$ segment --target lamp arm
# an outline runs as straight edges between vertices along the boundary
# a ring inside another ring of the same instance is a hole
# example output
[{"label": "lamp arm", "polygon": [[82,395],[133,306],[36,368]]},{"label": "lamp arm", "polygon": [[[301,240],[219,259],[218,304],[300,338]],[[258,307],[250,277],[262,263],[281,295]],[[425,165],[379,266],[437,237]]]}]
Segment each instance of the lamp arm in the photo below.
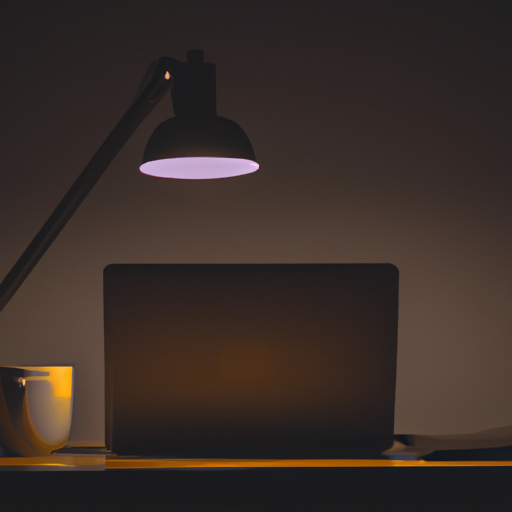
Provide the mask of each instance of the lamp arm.
[{"label": "lamp arm", "polygon": [[163,57],[151,64],[141,84],[141,92],[95,154],[24,252],[0,284],[0,311],[3,309],[52,243],[121,149],[142,122],[172,86],[173,80],[172,74],[178,64],[176,60],[167,57]]}]

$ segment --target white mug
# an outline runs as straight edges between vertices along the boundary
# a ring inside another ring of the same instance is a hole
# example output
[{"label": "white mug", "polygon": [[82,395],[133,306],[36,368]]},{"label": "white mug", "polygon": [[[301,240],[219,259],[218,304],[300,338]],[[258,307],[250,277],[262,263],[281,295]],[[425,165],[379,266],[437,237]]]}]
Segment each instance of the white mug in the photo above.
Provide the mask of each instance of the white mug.
[{"label": "white mug", "polygon": [[73,402],[73,366],[12,366],[10,367],[0,367],[0,444],[8,451],[25,456],[46,455],[65,445],[68,439],[71,425]]}]

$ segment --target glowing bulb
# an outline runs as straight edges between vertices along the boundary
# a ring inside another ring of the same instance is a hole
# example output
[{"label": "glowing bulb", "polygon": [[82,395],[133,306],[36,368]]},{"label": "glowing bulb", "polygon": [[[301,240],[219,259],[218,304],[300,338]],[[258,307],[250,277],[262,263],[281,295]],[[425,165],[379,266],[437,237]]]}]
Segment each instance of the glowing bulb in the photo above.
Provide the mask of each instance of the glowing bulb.
[{"label": "glowing bulb", "polygon": [[146,162],[140,167],[140,171],[144,174],[157,177],[181,179],[212,179],[238,176],[254,172],[259,168],[259,164],[251,160],[235,158],[205,157],[189,157],[187,158],[174,158],[157,160]]}]

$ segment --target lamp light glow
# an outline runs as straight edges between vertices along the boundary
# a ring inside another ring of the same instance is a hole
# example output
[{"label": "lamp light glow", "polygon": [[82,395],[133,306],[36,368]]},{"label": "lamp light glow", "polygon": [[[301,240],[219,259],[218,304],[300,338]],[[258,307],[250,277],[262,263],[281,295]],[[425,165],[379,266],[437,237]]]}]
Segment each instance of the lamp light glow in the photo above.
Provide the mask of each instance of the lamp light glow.
[{"label": "lamp light glow", "polygon": [[215,179],[239,176],[254,172],[259,169],[259,164],[253,161],[245,159],[237,158],[203,157],[184,157],[182,158],[172,158],[150,161],[141,165],[140,170],[143,174],[157,177],[166,178],[199,180],[206,179]]}]

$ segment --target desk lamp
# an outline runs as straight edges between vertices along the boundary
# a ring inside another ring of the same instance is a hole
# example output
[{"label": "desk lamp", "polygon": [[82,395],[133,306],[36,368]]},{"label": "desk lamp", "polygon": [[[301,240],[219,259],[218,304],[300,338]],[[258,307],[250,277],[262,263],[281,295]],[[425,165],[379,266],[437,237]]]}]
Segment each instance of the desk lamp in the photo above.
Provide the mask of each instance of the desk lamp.
[{"label": "desk lamp", "polygon": [[[215,64],[204,63],[203,50],[192,50],[187,53],[187,62],[183,63],[171,58],[164,57],[152,63],[143,79],[135,100],[96,153],[0,285],[0,312],[9,301],[121,149],[149,113],[170,89],[175,116],[159,125],[148,141],[140,169],[143,174],[162,178],[201,179],[223,178],[251,173],[258,169],[251,143],[241,128],[236,123],[216,115],[216,95]],[[0,437],[10,450],[23,455],[39,455],[63,446],[69,433],[71,413],[71,402],[57,403],[58,414],[64,418],[55,430],[55,418],[47,418],[52,426],[50,436],[41,434],[26,417],[22,410],[25,393],[25,380],[50,378],[52,372],[63,370],[47,367],[0,367],[2,384],[0,384]],[[51,393],[46,397],[50,408],[55,405]]]},{"label": "desk lamp", "polygon": [[138,127],[170,88],[175,116],[157,127],[147,143],[140,169],[142,173],[162,178],[193,179],[206,179],[230,177],[255,172],[259,168],[250,141],[242,129],[231,120],[216,115],[216,95],[215,64],[203,63],[204,53],[198,49],[187,52],[187,62],[180,62],[168,57],[163,57],[152,63],[143,79],[135,100],[110,134],[0,285],[0,312],[23,282],[121,149]]}]

